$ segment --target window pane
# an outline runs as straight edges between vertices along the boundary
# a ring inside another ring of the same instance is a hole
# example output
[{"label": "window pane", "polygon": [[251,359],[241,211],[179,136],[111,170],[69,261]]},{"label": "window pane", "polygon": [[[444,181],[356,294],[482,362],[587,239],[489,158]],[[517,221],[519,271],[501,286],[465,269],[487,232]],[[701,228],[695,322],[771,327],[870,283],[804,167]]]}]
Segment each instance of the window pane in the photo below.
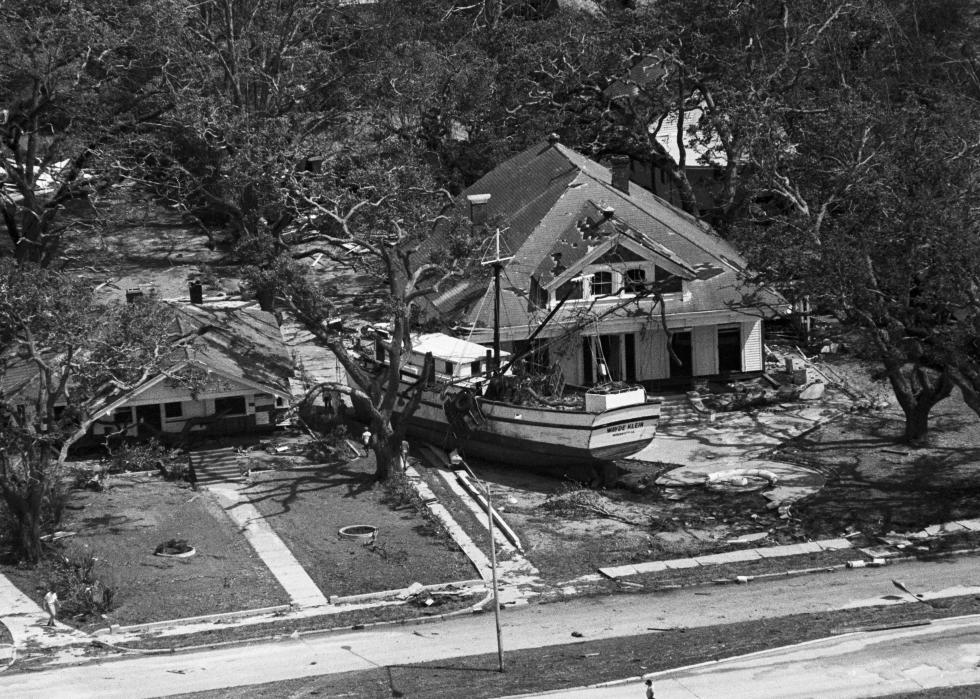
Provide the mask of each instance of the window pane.
[{"label": "window pane", "polygon": [[643,290],[646,280],[645,270],[637,268],[638,269],[630,269],[626,271],[624,281],[625,291],[633,293]]},{"label": "window pane", "polygon": [[182,416],[182,402],[169,402],[164,404],[165,416],[168,418],[178,418]]},{"label": "window pane", "polygon": [[234,396],[233,397],[219,398],[215,399],[215,414],[242,415],[246,413],[244,396]]},{"label": "window pane", "polygon": [[609,295],[613,293],[612,272],[597,272],[593,274],[592,283],[592,296],[600,296]]}]

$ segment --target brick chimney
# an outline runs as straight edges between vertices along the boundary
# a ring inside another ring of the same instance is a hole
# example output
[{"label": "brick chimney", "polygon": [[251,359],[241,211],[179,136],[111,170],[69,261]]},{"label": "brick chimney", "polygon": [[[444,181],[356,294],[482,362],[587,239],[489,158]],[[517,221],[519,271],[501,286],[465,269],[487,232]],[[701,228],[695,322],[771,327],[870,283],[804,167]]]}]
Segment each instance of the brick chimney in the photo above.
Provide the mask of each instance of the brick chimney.
[{"label": "brick chimney", "polygon": [[487,213],[487,204],[491,197],[491,194],[475,194],[466,196],[470,204],[470,218],[471,222],[474,227],[486,225],[488,216]]},{"label": "brick chimney", "polygon": [[198,280],[191,280],[189,283],[189,294],[191,303],[197,305],[203,305],[203,288],[202,283]]},{"label": "brick chimney", "polygon": [[630,193],[630,160],[629,156],[623,155],[615,155],[610,158],[611,185],[626,194]]}]

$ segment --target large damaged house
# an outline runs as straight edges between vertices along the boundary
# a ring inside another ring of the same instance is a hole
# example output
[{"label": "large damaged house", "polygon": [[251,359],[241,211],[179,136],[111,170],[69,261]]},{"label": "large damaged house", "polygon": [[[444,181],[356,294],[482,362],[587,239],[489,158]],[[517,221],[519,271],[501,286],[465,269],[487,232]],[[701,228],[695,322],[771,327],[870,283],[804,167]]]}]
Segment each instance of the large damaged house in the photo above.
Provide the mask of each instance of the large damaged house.
[{"label": "large damaged house", "polygon": [[[464,192],[470,210],[464,212],[477,227],[485,226],[488,237],[499,232],[501,289],[499,309],[500,346],[517,356],[533,348],[539,367],[559,368],[565,384],[588,385],[607,379],[640,382],[652,389],[689,387],[694,379],[735,379],[763,371],[763,321],[786,304],[777,294],[750,284],[745,277],[745,260],[705,224],[644,189],[630,184],[628,159],[615,159],[611,170],[566,147],[554,135],[496,167]],[[493,287],[484,279],[468,278],[430,299],[431,311],[473,342],[489,345],[493,341],[495,308]],[[446,245],[444,230],[420,248],[420,256]]]}]

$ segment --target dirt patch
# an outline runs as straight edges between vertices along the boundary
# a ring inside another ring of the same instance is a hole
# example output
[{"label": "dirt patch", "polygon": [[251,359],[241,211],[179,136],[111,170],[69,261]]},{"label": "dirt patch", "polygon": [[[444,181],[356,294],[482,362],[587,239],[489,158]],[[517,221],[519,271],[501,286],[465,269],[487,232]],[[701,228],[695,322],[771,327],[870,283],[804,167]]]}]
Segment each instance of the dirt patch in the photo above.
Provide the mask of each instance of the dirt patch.
[{"label": "dirt patch", "polygon": [[[299,465],[297,461],[292,469],[254,474],[255,483],[246,490],[249,497],[326,596],[347,595],[403,588],[414,582],[433,584],[475,578],[475,571],[466,557],[434,522],[424,519],[411,504],[390,501],[387,491],[373,480],[374,456],[347,462]],[[355,525],[371,525],[379,531],[373,542],[360,542],[342,538],[338,533],[340,528]]]},{"label": "dirt patch", "polygon": [[[97,576],[116,591],[116,608],[109,613],[111,622],[125,625],[270,606],[288,603],[288,596],[207,491],[196,492],[147,474],[130,474],[110,477],[105,492],[81,491],[74,493],[61,528],[78,534],[63,541],[65,545],[91,551],[99,560]],[[46,570],[43,565],[33,569],[6,567],[0,569],[26,594],[33,597],[35,587],[45,579]],[[156,546],[171,539],[186,539],[198,552],[191,558],[164,558],[153,555]]]},{"label": "dirt patch", "polygon": [[836,535],[848,528],[873,534],[916,531],[927,525],[980,516],[980,425],[975,414],[965,405],[958,393],[934,408],[930,443],[928,447],[912,448],[898,442],[904,423],[900,412],[893,409],[879,413],[850,415],[784,447],[779,456],[825,472],[828,481],[821,491],[799,503],[794,512],[804,530],[815,536]]},{"label": "dirt patch", "polygon": [[776,510],[768,508],[764,492],[722,493],[704,487],[664,488],[655,485],[656,478],[676,465],[656,462],[619,461],[634,489],[589,490],[578,484],[485,463],[470,462],[479,477],[492,483],[495,505],[523,542],[527,556],[546,580],[556,584],[610,566],[701,555],[742,548],[727,542],[744,533],[765,532],[770,543],[787,543],[794,540],[781,531],[787,525]]}]

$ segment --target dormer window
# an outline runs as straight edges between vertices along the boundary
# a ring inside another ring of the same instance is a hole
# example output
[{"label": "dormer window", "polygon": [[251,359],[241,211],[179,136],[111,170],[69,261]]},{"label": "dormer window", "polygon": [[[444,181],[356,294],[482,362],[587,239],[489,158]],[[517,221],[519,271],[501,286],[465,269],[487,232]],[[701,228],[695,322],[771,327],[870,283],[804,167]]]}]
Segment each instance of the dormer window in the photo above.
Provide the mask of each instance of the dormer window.
[{"label": "dormer window", "polygon": [[591,295],[595,297],[612,295],[613,291],[613,277],[612,272],[605,271],[593,272],[591,287]]},{"label": "dormer window", "polygon": [[658,266],[655,269],[655,276],[654,280],[658,287],[661,293],[679,293],[683,291],[683,282],[682,278]]},{"label": "dormer window", "polygon": [[624,288],[627,293],[638,293],[643,291],[646,283],[646,271],[641,268],[627,269],[624,275]]},{"label": "dormer window", "polygon": [[556,300],[559,301],[567,296],[568,300],[579,300],[583,298],[583,284],[581,279],[575,279],[561,285],[556,292]]}]

